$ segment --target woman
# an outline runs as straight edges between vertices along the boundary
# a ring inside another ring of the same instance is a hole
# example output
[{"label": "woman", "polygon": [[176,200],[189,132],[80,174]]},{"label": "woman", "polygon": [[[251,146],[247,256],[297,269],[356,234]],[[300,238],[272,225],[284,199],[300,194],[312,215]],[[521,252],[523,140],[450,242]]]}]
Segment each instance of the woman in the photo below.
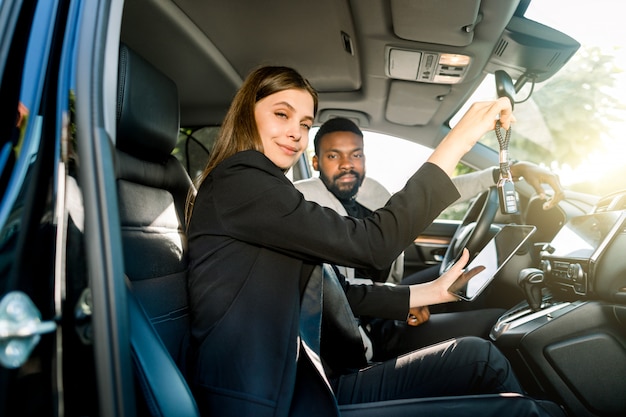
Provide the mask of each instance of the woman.
[{"label": "woman", "polygon": [[[445,207],[459,196],[449,177],[462,155],[470,149],[484,132],[494,128],[497,116],[507,130],[513,118],[508,99],[475,104],[404,187],[390,199],[389,204],[364,221],[342,216],[304,199],[285,175],[307,147],[309,131],[317,111],[317,93],[295,70],[284,67],[262,67],[250,74],[235,97],[207,165],[199,180],[197,197],[189,205],[189,249],[191,263],[189,283],[195,367],[192,375],[195,394],[201,409],[209,415],[266,416],[309,415],[338,415],[340,405],[393,399],[522,391],[505,358],[488,342],[474,337],[455,340],[369,367],[359,359],[345,358],[364,367],[328,376],[333,369],[324,362],[324,342],[320,343],[322,284],[319,274],[321,263],[380,268],[390,263]],[[433,282],[411,286],[351,287],[349,291],[361,292],[363,310],[388,318],[405,320],[410,308],[456,300],[446,289],[460,276],[469,256],[467,252],[451,270]],[[324,300],[329,304],[329,295],[324,290]]]}]

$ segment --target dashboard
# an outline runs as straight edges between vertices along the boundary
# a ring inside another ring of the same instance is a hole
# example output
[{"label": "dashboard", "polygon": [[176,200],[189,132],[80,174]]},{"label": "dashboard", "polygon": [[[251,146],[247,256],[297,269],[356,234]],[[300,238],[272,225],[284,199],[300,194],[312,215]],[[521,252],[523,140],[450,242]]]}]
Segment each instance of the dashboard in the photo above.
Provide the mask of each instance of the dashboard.
[{"label": "dashboard", "polygon": [[595,298],[621,302],[626,301],[626,207],[622,207],[626,201],[626,191],[600,200],[589,214],[576,215],[566,220],[549,242],[542,247],[540,264],[543,271],[545,284],[556,299],[573,300],[583,298]]},{"label": "dashboard", "polygon": [[[528,268],[528,272],[540,278],[535,284],[541,289],[542,302],[539,308],[531,308],[530,302],[523,301],[503,314],[491,330],[490,337],[508,358],[529,395],[557,395],[557,401],[565,406],[571,416],[609,416],[626,415],[626,404],[623,393],[626,389],[626,326],[626,191],[594,199],[583,195],[567,196],[554,208],[546,211],[541,208],[542,200],[530,200],[523,222],[537,226],[535,245],[538,250],[532,264],[541,268]],[[605,382],[599,385],[599,379]]]}]

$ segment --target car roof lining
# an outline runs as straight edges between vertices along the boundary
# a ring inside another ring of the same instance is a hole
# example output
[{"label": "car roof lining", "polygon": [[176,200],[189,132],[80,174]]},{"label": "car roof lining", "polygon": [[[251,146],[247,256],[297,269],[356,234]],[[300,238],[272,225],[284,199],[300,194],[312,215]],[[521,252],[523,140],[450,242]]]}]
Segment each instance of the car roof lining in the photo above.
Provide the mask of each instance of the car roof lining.
[{"label": "car roof lining", "polygon": [[[455,19],[448,25],[441,25],[441,12],[429,15],[405,0],[322,0],[314,2],[303,0],[276,0],[270,5],[253,0],[218,1],[170,0],[126,0],[120,39],[175,81],[179,89],[182,126],[219,125],[242,79],[255,67],[264,64],[292,66],[303,74],[319,92],[320,102],[317,124],[330,117],[347,112],[356,112],[371,130],[413,140],[427,146],[435,146],[447,131],[448,122],[488,73],[493,51],[511,17],[519,10],[524,10],[525,1],[473,0],[463,8],[464,0],[426,1],[438,10],[464,10],[463,18]],[[385,55],[390,47],[446,53],[460,53],[470,56],[472,61],[462,82],[454,85],[411,82],[412,100],[386,72]],[[476,20],[469,37],[466,27],[460,28],[466,34],[450,33],[450,26],[466,20]],[[409,28],[410,22],[399,21],[398,15],[411,15],[418,30]],[[397,34],[406,32],[415,40],[403,39]],[[427,43],[419,38],[428,33]],[[469,41],[467,46],[455,46]]]}]

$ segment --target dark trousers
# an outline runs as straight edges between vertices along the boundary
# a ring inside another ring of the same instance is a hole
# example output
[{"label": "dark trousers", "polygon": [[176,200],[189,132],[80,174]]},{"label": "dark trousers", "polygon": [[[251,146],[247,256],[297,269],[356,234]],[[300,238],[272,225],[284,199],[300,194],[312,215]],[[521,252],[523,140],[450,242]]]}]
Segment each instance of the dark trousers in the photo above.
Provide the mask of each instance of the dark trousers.
[{"label": "dark trousers", "polygon": [[405,322],[391,320],[373,319],[366,325],[373,347],[373,361],[385,361],[418,349],[451,339],[469,336],[476,336],[487,340],[492,327],[505,310],[495,309],[483,309],[472,311],[431,314],[429,321],[416,326],[410,326]]},{"label": "dark trousers", "polygon": [[[331,381],[342,415],[365,416],[383,415],[390,416],[428,415],[433,416],[539,416],[564,415],[554,403],[543,404],[521,395],[522,389],[507,360],[491,342],[475,337],[467,337],[442,343],[401,356],[395,359],[376,364],[356,372],[335,378]],[[392,400],[377,410],[370,404],[360,406],[360,404]],[[494,395],[500,393],[512,393],[506,396]]]},{"label": "dark trousers", "polygon": [[[415,417],[419,416],[438,417],[526,417],[567,417],[564,411],[555,403],[543,400],[536,400],[522,395],[512,394],[505,396],[494,394],[489,395],[454,397],[444,397],[404,400],[397,400],[374,403],[345,405],[339,407],[341,417]],[[317,414],[308,413],[308,417],[317,417]]]},{"label": "dark trousers", "polygon": [[490,394],[506,392],[522,393],[522,389],[507,359],[491,342],[475,337],[467,337],[445,342],[412,352],[384,362],[377,363],[362,370],[335,378],[332,382],[339,405],[400,399],[478,394]]}]

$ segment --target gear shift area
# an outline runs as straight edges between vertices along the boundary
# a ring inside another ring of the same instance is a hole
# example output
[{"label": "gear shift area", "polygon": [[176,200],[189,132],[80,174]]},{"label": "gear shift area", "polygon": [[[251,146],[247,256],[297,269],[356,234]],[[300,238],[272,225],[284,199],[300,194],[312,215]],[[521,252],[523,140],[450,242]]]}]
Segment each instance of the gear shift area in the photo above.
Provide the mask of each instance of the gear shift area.
[{"label": "gear shift area", "polygon": [[[544,272],[536,268],[524,268],[519,272],[518,279],[518,283],[524,292],[527,301],[520,303],[503,314],[493,327],[490,333],[490,337],[494,342],[501,337],[505,332],[511,335],[517,334],[520,337],[525,334],[571,309],[570,302],[566,302],[554,301],[550,295],[543,292],[544,284]],[[569,306],[570,308],[564,309]]]},{"label": "gear shift area", "polygon": [[524,268],[519,272],[518,279],[518,283],[524,292],[529,306],[532,311],[539,311],[541,308],[543,300],[543,294],[542,290],[544,281],[544,274],[542,270],[535,268]]}]

